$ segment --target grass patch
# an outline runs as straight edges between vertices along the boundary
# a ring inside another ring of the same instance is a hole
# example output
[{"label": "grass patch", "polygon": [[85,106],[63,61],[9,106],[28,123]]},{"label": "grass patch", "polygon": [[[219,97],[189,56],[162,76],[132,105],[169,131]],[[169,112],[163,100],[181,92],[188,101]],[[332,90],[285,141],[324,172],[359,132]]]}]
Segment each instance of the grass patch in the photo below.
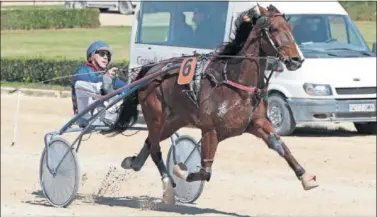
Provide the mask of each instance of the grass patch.
[{"label": "grass patch", "polygon": [[60,9],[58,8],[62,9],[65,8],[62,1],[62,4],[60,5],[3,5],[1,6],[1,10],[21,9]]},{"label": "grass patch", "polygon": [[71,60],[75,60],[85,58],[87,47],[95,40],[103,40],[109,43],[114,51],[113,61],[128,59],[131,28],[129,27],[100,27],[102,28],[86,29],[82,28],[78,29],[41,30],[19,30],[1,31],[1,57],[34,56],[45,56],[50,57],[61,56]]},{"label": "grass patch", "polygon": [[[23,30],[1,31],[1,57],[7,57],[30,56],[43,56],[52,57],[61,56],[71,60],[85,58],[85,52],[90,43],[95,40],[103,40],[109,43],[114,48],[114,60],[129,60],[129,46],[131,34],[131,27],[100,27],[102,28],[90,29],[72,29],[50,30],[33,30],[27,31]],[[376,22],[355,22],[360,31],[367,42],[369,47],[372,47],[373,42],[376,41]]]},{"label": "grass patch", "polygon": [[363,21],[362,21],[355,22],[356,25],[366,41],[369,47],[372,48],[372,44],[376,41],[376,22]]},{"label": "grass patch", "polygon": [[58,85],[52,85],[37,83],[29,83],[15,82],[11,82],[1,81],[1,86],[7,87],[20,88],[39,89],[55,90],[62,91],[71,91],[71,87],[67,87]]}]

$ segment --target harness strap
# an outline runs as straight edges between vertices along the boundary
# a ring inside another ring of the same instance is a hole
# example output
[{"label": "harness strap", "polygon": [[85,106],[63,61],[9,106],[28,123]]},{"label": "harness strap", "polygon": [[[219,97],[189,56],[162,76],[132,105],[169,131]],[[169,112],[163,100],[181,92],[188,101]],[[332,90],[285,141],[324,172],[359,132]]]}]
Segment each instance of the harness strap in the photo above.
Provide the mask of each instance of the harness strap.
[{"label": "harness strap", "polygon": [[227,80],[223,82],[225,83],[239,89],[246,91],[251,94],[258,93],[256,94],[260,94],[264,92],[265,91],[264,89],[260,89],[255,87],[248,87],[244,85],[237,83],[234,82],[230,80]]}]

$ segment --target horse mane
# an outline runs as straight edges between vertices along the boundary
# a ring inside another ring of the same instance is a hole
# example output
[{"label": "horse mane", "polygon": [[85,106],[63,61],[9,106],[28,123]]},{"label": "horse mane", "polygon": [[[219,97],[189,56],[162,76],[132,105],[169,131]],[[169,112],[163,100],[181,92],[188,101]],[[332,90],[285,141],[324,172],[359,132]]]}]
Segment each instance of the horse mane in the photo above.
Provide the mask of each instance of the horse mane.
[{"label": "horse mane", "polygon": [[[255,23],[257,18],[253,15],[255,15],[253,10],[251,8],[240,13],[235,22],[235,28],[234,33],[235,37],[229,41],[229,42],[220,47],[217,53],[219,55],[233,56],[237,54],[242,48],[247,40],[248,37],[250,33],[253,29],[254,23]],[[272,4],[267,7],[267,11],[264,7],[259,7],[259,9],[262,15],[266,15],[270,13],[272,14],[276,13],[280,13],[280,11]],[[251,19],[247,21],[246,21],[243,16],[247,16]],[[284,19],[288,20],[290,19],[286,19],[285,15],[283,14]]]},{"label": "horse mane", "polygon": [[247,40],[248,36],[252,30],[253,26],[253,21],[246,21],[244,20],[244,16],[248,14],[250,10],[245,10],[247,11],[242,12],[237,18],[235,22],[234,38],[229,41],[229,42],[224,44],[219,50],[217,53],[219,55],[223,55],[232,56],[237,54],[242,48]]}]

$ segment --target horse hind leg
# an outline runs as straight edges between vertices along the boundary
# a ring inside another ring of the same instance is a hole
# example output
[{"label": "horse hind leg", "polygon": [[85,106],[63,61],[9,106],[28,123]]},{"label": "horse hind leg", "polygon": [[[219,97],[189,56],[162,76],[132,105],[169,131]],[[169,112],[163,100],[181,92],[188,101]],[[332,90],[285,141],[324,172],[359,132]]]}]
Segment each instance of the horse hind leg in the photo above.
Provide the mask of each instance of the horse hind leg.
[{"label": "horse hind leg", "polygon": [[170,176],[168,172],[164,162],[162,158],[162,154],[160,145],[161,137],[163,133],[164,129],[165,119],[166,119],[163,111],[163,107],[161,102],[157,96],[156,92],[152,92],[143,105],[143,113],[148,129],[148,135],[147,140],[151,157],[157,168],[160,174],[163,186],[163,202],[169,204],[175,204],[175,184],[173,180]]},{"label": "horse hind leg", "polygon": [[269,121],[265,119],[259,119],[252,122],[249,126],[246,131],[258,137],[263,139],[270,149],[275,150],[280,156],[284,158],[290,167],[294,172],[296,176],[301,182],[304,190],[310,190],[319,186],[316,181],[316,176],[307,173],[304,168],[300,165],[292,154],[287,146],[277,134],[276,134],[274,129]]},{"label": "horse hind leg", "polygon": [[[121,166],[125,169],[132,169],[135,171],[140,171],[143,166],[148,158],[150,153],[149,148],[150,150],[150,144],[146,139],[145,142],[142,148],[139,152],[137,156],[127,157],[122,161]],[[160,141],[162,141],[170,137],[180,128],[185,125],[184,121],[176,117],[169,121],[169,123],[165,123],[164,129],[161,134]]]},{"label": "horse hind leg", "polygon": [[216,131],[212,130],[204,134],[203,136],[201,149],[202,167],[199,172],[191,173],[188,171],[186,166],[182,163],[177,164],[174,168],[173,171],[174,175],[188,182],[199,181],[206,180],[207,182],[210,180],[212,172],[212,166],[217,148],[218,144],[218,140]]},{"label": "horse hind leg", "polygon": [[135,171],[140,171],[143,166],[148,158],[150,153],[149,148],[150,150],[150,144],[146,138],[144,145],[138,154],[138,155],[130,157],[127,157],[122,161],[121,166],[123,168],[129,170],[127,169],[132,169]]},{"label": "horse hind leg", "polygon": [[[156,131],[150,132],[145,142],[143,147],[137,156],[127,157],[122,161],[122,167],[126,169],[133,169],[134,171],[138,171],[142,168],[148,157],[150,153],[152,158],[152,159],[158,169],[161,176],[162,181],[163,185],[163,202],[169,204],[175,204],[175,191],[174,189],[176,185],[173,180],[169,175],[167,171],[166,167],[163,161],[162,156],[160,145],[155,135],[158,135]],[[150,141],[157,141],[155,142],[148,142]]]}]

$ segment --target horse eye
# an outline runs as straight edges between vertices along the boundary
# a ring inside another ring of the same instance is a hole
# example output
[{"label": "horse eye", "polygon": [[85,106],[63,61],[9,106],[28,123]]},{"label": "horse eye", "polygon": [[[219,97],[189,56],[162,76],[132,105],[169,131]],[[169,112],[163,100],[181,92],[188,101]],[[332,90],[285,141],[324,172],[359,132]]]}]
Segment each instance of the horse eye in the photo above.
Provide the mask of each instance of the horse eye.
[{"label": "horse eye", "polygon": [[270,28],[270,32],[273,33],[273,32],[277,32],[279,30],[276,28],[271,26]]}]

